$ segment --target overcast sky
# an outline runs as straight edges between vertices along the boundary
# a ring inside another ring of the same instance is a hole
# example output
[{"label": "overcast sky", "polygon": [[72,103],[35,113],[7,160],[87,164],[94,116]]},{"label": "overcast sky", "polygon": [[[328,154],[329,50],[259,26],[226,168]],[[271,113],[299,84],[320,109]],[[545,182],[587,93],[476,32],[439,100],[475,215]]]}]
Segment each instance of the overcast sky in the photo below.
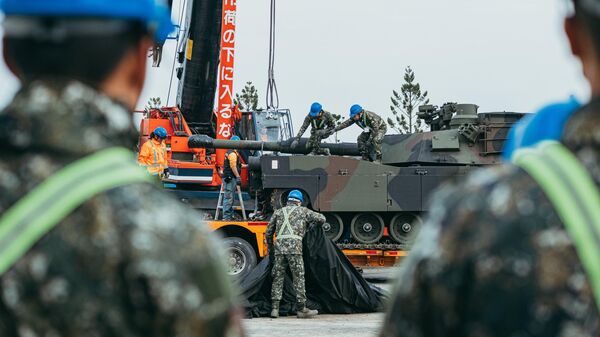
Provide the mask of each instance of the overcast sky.
[{"label": "overcast sky", "polygon": [[[579,64],[570,56],[562,30],[562,21],[565,12],[563,0],[420,0],[416,1],[396,0],[285,0],[277,2],[277,33],[276,78],[280,95],[280,107],[291,109],[297,131],[313,100],[321,102],[327,110],[345,115],[352,104],[357,103],[382,115],[389,115],[390,96],[393,89],[400,89],[404,67],[411,65],[423,88],[429,91],[432,103],[438,105],[448,101],[479,104],[481,111],[531,111],[548,102],[563,99],[573,93],[584,100],[587,96],[587,87],[582,77]],[[235,79],[237,91],[241,89],[246,81],[253,81],[258,88],[263,106],[267,75],[270,0],[238,0]],[[161,69],[149,69],[148,83],[138,106],[142,107],[149,97],[160,96],[166,101],[175,47],[175,42],[168,42]],[[0,63],[0,106],[7,104],[18,85]],[[359,132],[357,128],[344,134],[344,139],[351,139]],[[174,103],[175,88],[169,103]]]}]

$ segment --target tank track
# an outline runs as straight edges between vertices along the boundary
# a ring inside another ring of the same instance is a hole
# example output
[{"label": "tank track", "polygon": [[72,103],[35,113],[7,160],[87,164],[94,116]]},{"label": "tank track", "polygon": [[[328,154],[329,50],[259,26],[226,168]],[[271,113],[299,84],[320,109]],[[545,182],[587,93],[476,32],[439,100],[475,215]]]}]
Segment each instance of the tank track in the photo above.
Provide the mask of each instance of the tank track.
[{"label": "tank track", "polygon": [[408,250],[410,246],[399,244],[391,244],[379,243],[371,244],[349,243],[335,243],[339,248],[343,250],[383,250],[387,251],[402,250]]}]

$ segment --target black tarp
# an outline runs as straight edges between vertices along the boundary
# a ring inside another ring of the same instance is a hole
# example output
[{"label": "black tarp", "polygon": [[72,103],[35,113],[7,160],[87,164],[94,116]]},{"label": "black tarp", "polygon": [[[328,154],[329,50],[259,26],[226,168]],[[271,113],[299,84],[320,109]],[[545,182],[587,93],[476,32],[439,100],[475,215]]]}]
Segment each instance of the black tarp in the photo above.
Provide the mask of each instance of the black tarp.
[{"label": "black tarp", "polygon": [[[320,313],[335,314],[365,313],[382,311],[384,299],[388,296],[383,290],[367,282],[336,245],[326,238],[321,226],[313,226],[306,234],[303,241],[303,253],[305,268],[305,276],[307,299],[307,306],[312,309],[317,309]],[[243,294],[247,300],[246,305],[247,315],[251,317],[269,316],[271,309],[271,287],[272,283],[271,272],[272,264],[268,255],[247,275],[240,280],[240,284]],[[289,267],[284,283],[283,299],[280,303],[280,315],[295,315],[297,310],[295,303],[296,298],[292,283]]]}]

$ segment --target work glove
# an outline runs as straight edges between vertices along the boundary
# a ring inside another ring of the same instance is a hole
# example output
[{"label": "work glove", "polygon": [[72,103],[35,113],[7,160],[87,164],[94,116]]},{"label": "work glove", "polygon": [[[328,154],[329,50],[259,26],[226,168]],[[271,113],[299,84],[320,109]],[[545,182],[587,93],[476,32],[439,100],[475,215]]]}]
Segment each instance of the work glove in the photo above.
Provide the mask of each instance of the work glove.
[{"label": "work glove", "polygon": [[236,180],[236,184],[241,186],[241,177],[236,177],[235,180]]},{"label": "work glove", "polygon": [[292,142],[290,146],[291,149],[295,149],[297,147],[299,142],[299,138],[297,136]]},{"label": "work glove", "polygon": [[332,135],[335,131],[335,128],[331,128],[331,129],[324,130],[324,133],[323,138],[327,138]]}]

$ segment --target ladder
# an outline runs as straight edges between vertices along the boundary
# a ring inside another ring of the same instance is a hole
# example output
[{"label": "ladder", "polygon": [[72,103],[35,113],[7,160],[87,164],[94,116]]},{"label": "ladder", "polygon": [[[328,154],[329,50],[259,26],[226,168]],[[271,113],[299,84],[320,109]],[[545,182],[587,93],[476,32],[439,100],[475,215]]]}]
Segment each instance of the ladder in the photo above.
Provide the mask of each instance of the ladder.
[{"label": "ladder", "polygon": [[[242,197],[241,189],[239,185],[237,185],[236,188],[237,196],[240,203],[240,204],[239,208],[234,205],[233,210],[241,210],[243,219],[245,222],[247,219],[245,210],[245,206]],[[214,220],[218,220],[220,211],[223,210],[224,192],[224,188],[222,183],[219,194],[218,201],[215,213]],[[235,205],[235,196],[234,198],[234,203]]]}]

